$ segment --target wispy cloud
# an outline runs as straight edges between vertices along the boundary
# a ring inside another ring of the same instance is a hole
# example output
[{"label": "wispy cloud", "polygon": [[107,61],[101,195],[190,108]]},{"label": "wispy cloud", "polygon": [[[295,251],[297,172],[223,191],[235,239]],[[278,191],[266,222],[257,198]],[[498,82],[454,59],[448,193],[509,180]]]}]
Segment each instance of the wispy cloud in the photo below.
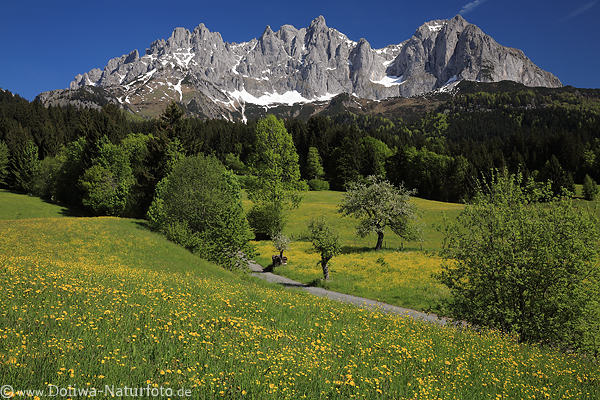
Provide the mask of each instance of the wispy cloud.
[{"label": "wispy cloud", "polygon": [[598,0],[594,0],[587,3],[575,9],[563,19],[566,20],[571,19],[585,12],[595,6],[598,2]]},{"label": "wispy cloud", "polygon": [[[464,5],[459,12],[460,15],[466,14],[472,11],[487,1],[488,0],[474,0]],[[595,0],[594,3],[598,1],[599,0]]]}]

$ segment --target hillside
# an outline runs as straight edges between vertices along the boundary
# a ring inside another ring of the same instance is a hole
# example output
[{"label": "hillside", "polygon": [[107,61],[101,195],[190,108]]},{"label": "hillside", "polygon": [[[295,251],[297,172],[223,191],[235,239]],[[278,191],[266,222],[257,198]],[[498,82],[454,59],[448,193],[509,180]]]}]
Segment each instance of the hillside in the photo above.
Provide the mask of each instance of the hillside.
[{"label": "hillside", "polygon": [[[407,319],[374,313],[270,286],[245,275],[230,273],[202,260],[146,229],[142,221],[129,219],[57,217],[33,210],[27,214],[38,218],[15,220],[4,210],[0,224],[0,274],[5,285],[0,294],[0,334],[4,338],[0,358],[0,374],[16,389],[45,389],[49,386],[104,389],[104,385],[189,388],[194,398],[398,398],[478,399],[483,398],[598,398],[600,391],[598,368],[584,360],[533,346],[520,345],[494,332],[477,333],[433,326]],[[29,198],[1,192],[0,209],[29,208]]]}]

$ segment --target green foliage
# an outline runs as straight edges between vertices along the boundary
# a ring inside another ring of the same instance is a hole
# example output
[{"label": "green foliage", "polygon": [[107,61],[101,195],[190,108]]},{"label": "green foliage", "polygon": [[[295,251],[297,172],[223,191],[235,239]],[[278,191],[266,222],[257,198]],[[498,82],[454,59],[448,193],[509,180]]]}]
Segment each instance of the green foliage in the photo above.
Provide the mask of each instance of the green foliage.
[{"label": "green foliage", "polygon": [[393,155],[393,151],[383,142],[370,136],[366,136],[362,141],[361,148],[362,157],[364,158],[361,170],[363,176],[375,175],[386,178],[386,160]]},{"label": "green foliage", "polygon": [[298,158],[292,137],[287,131],[283,122],[272,115],[268,115],[257,122],[256,131],[255,153],[251,163],[252,173],[257,177],[255,186],[248,190],[249,197],[252,201],[273,203],[289,207],[297,206],[299,199],[297,192],[300,181]]},{"label": "green foliage", "polygon": [[415,188],[419,196],[426,198],[433,198],[445,201],[451,201],[455,202],[463,199],[469,191],[468,180],[472,173],[470,163],[462,156],[453,157],[433,152],[426,148],[418,149],[412,146],[401,150],[390,161],[390,180],[397,184],[403,183]]},{"label": "green foliage", "polygon": [[164,112],[161,114],[160,119],[159,126],[161,130],[166,136],[168,138],[174,138],[183,131],[184,119],[184,112],[180,105],[175,102],[171,102],[166,108]]},{"label": "green foliage", "polygon": [[245,174],[247,171],[246,165],[240,160],[239,155],[231,153],[226,153],[224,161],[224,165],[235,173],[238,174]]},{"label": "green foliage", "polygon": [[[283,210],[297,207],[301,199],[298,192],[302,188],[297,153],[291,136],[287,131],[283,122],[272,115],[268,115],[257,122],[255,150],[250,166],[251,171],[256,178],[251,181],[252,185],[248,187],[248,197],[258,206],[250,219],[251,225],[257,235],[269,235],[281,231],[283,224]],[[268,222],[269,226],[265,226]]]},{"label": "green foliage", "polygon": [[81,137],[62,148],[57,157],[60,163],[60,168],[57,174],[55,187],[56,193],[56,200],[64,204],[74,207],[81,207],[83,194],[82,189],[78,183],[85,170],[84,152],[86,146],[86,142],[85,138]]},{"label": "green foliage", "polygon": [[55,157],[47,157],[40,162],[38,170],[33,179],[32,191],[34,195],[42,198],[46,200],[55,200],[57,177],[60,171],[62,164],[60,159]]},{"label": "green foliage", "polygon": [[148,192],[152,191],[153,196],[154,187],[150,188],[148,180],[149,172],[146,164],[150,156],[149,145],[150,140],[154,140],[154,136],[137,133],[133,133],[128,135],[121,141],[120,146],[127,155],[134,179],[134,183],[130,189],[127,199],[127,203],[124,215],[136,217],[142,217],[146,215],[148,204]]},{"label": "green foliage", "polygon": [[39,168],[38,149],[31,139],[24,142],[21,142],[11,154],[10,163],[11,187],[15,190],[20,192],[29,193],[33,192],[33,182]]},{"label": "green foliage", "polygon": [[229,171],[214,157],[198,155],[184,158],[175,163],[172,171],[158,184],[154,200],[148,211],[148,218],[152,227],[164,233],[172,240],[197,253],[201,256],[229,268],[239,266],[241,261],[239,251],[248,252],[248,241],[251,236],[241,203],[241,190],[235,176]]},{"label": "green foliage", "polygon": [[357,233],[360,237],[364,237],[373,232],[379,236],[375,249],[380,250],[383,244],[385,228],[389,227],[397,235],[406,240],[413,240],[419,234],[413,222],[416,218],[414,205],[410,201],[410,196],[413,192],[408,190],[402,185],[396,187],[387,181],[375,176],[370,176],[363,182],[354,182],[348,186],[348,190],[344,195],[342,202],[339,207],[339,212],[344,215],[356,217],[359,221],[357,228]]},{"label": "green foliage", "polygon": [[322,217],[311,220],[308,226],[310,240],[315,250],[319,253],[321,258],[320,262],[325,280],[329,280],[329,261],[335,256],[341,253],[341,248],[338,235]]},{"label": "green foliage", "polygon": [[595,200],[598,194],[598,188],[597,184],[590,176],[586,174],[583,184],[583,195],[585,199],[591,201]]},{"label": "green foliage", "polygon": [[308,185],[311,191],[325,191],[330,189],[330,187],[329,182],[319,179],[312,179],[308,181]]},{"label": "green foliage", "polygon": [[548,180],[552,182],[552,190],[555,195],[561,195],[565,191],[569,191],[572,195],[575,191],[574,181],[572,175],[568,172],[564,170],[556,156],[553,155],[545,164],[543,168],[540,172],[540,179],[544,181]]},{"label": "green foliage", "polygon": [[121,215],[125,210],[130,190],[135,181],[129,161],[129,156],[125,149],[117,145],[111,143],[107,140],[102,140],[99,146],[98,156],[92,162],[92,166],[86,170],[80,179],[79,184],[83,191],[82,204],[91,212],[96,215]]},{"label": "green foliage", "polygon": [[306,163],[306,171],[307,175],[310,180],[323,178],[324,174],[324,170],[322,164],[321,158],[318,151],[317,147],[309,147]]},{"label": "green foliage", "polygon": [[573,202],[565,198],[556,198],[548,203],[539,203],[523,188],[524,184],[521,175],[510,175],[506,171],[495,174],[455,221],[445,228],[445,244],[443,254],[447,261],[439,278],[451,291],[452,295],[446,306],[454,318],[515,334],[523,341],[545,343],[596,352],[600,349],[600,332],[590,330],[590,318],[597,322],[597,298],[592,297],[598,293],[600,274],[597,262],[599,233],[598,218],[592,213],[575,208]]},{"label": "green foliage", "polygon": [[265,240],[273,237],[277,233],[283,230],[286,221],[283,208],[280,205],[271,203],[260,203],[253,206],[248,213],[247,218],[256,240]]},{"label": "green foliage", "polygon": [[6,178],[8,177],[9,169],[9,150],[7,144],[0,140],[0,186],[7,184]]}]

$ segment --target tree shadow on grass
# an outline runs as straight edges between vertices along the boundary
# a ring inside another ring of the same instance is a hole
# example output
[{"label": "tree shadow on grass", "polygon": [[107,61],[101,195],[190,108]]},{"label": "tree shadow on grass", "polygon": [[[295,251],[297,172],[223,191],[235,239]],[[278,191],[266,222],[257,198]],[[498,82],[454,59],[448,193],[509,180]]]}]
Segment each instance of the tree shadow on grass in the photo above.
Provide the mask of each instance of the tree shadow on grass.
[{"label": "tree shadow on grass", "polygon": [[[380,252],[373,247],[365,246],[342,246],[341,254],[348,254],[371,253],[375,253]],[[417,246],[390,247],[384,247],[380,250],[385,251],[405,252],[410,251],[421,251],[425,249],[423,249],[417,245]]]},{"label": "tree shadow on grass", "polygon": [[374,247],[360,246],[342,246],[341,253],[344,254],[353,254],[369,252],[373,251],[374,253]]},{"label": "tree shadow on grass", "polygon": [[148,224],[148,221],[144,220],[136,220],[135,219],[134,224],[139,229],[147,231],[152,231]]}]

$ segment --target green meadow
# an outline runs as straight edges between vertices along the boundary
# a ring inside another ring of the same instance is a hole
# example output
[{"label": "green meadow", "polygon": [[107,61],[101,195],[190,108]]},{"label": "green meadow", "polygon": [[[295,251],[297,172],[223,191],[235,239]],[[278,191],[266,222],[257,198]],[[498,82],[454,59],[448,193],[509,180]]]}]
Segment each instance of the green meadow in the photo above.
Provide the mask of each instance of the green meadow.
[{"label": "green meadow", "polygon": [[[269,285],[246,274],[229,272],[199,258],[147,229],[143,221],[108,217],[94,218],[64,217],[59,207],[44,208],[27,197],[1,192],[0,197],[0,273],[4,288],[0,293],[0,374],[3,384],[10,384],[15,390],[44,389],[52,385],[82,389],[102,388],[106,385],[190,389],[193,398],[276,399],[322,398],[411,399],[553,398],[592,399],[600,397],[600,372],[593,362],[540,347],[517,344],[512,338],[493,332],[475,332],[431,325],[404,317],[381,314]],[[19,210],[21,218],[9,215],[8,209]]]},{"label": "green meadow", "polygon": [[[289,261],[287,265],[276,268],[274,272],[307,284],[316,284],[337,291],[381,301],[400,306],[421,310],[439,312],[439,302],[448,295],[448,290],[437,282],[431,275],[440,271],[442,261],[436,254],[442,246],[443,237],[438,228],[447,220],[455,218],[464,206],[460,204],[440,202],[413,197],[411,200],[416,207],[418,216],[418,223],[422,231],[422,242],[403,242],[388,229],[384,241],[384,251],[373,251],[376,241],[375,233],[363,239],[356,235],[357,220],[337,213],[338,206],[344,193],[331,191],[303,192],[303,199],[299,207],[289,213],[284,231],[292,240],[290,248],[286,253]],[[307,225],[310,220],[321,215],[338,231],[343,249],[343,253],[332,260],[330,268],[330,280],[326,283],[319,280],[322,276],[322,270],[317,264],[319,258],[307,240]],[[254,242],[259,254],[256,261],[267,267],[271,262],[271,257],[276,251],[270,241]],[[248,209],[252,204],[246,200],[244,204]]]}]

